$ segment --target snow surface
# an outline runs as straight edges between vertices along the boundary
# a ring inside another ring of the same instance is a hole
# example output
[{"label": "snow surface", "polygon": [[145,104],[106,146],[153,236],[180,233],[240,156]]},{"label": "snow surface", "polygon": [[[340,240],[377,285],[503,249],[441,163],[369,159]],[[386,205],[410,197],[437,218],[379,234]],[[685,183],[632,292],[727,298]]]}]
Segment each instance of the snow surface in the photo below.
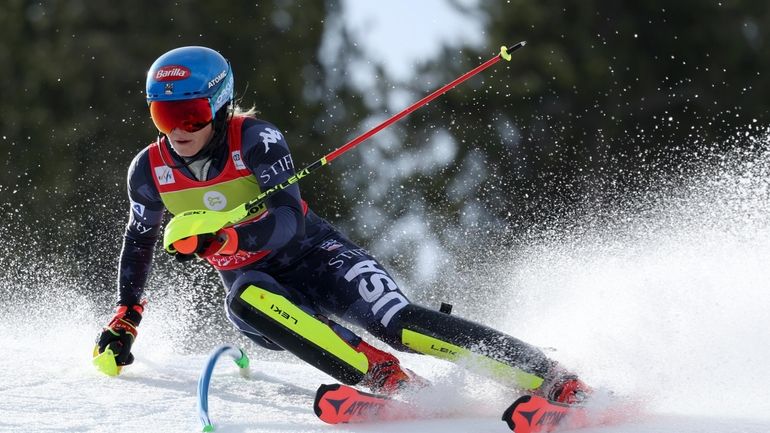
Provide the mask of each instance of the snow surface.
[{"label": "snow surface", "polygon": [[[116,431],[193,432],[201,430],[196,411],[196,388],[198,375],[206,359],[206,355],[178,355],[166,350],[157,342],[147,341],[137,349],[138,362],[117,378],[102,377],[90,365],[89,353],[94,333],[94,326],[80,326],[51,337],[52,342],[40,337],[40,329],[50,328],[51,323],[41,321],[23,326],[4,327],[0,337],[3,353],[0,377],[0,432],[112,432]],[[373,425],[324,425],[312,412],[313,395],[318,384],[331,382],[327,376],[307,366],[289,362],[263,361],[255,350],[251,378],[245,379],[238,374],[238,368],[226,357],[220,359],[211,382],[210,395],[210,415],[218,432],[253,432],[268,433],[291,432],[423,432],[430,433],[507,432],[507,426],[498,418],[513,397],[490,385],[490,400],[482,400],[481,395],[463,396],[452,390],[452,383],[469,392],[469,387],[483,381],[421,357],[405,356],[405,361],[421,373],[437,381],[438,390],[431,401],[424,399],[426,407],[436,410],[449,408],[458,412],[450,419],[390,422]],[[732,432],[763,433],[770,431],[770,420],[764,412],[753,419],[741,411],[735,418],[731,409],[740,408],[745,401],[731,398],[741,393],[733,389],[723,390],[713,389],[712,393],[694,395],[694,400],[717,400],[726,408],[713,413],[706,412],[687,414],[680,411],[657,410],[649,416],[621,426],[583,429],[584,432],[627,433],[675,432],[680,433]],[[65,350],[59,353],[39,348],[53,347],[53,343],[64,344]],[[647,372],[634,370],[628,374],[642,376]],[[758,376],[757,380],[767,384],[767,376]]]},{"label": "snow surface", "polygon": [[[770,251],[770,151],[757,156],[727,155],[723,164],[665,194],[631,199],[621,209],[566,224],[567,229],[532,237],[494,263],[476,263],[475,273],[496,284],[475,287],[484,294],[476,306],[455,303],[455,313],[472,317],[539,346],[559,348],[551,356],[579,372],[589,383],[643,399],[648,414],[623,425],[582,430],[587,433],[770,433]],[[190,350],[171,337],[185,322],[167,300],[157,300],[145,316],[134,353],[138,361],[115,379],[99,375],[89,360],[95,335],[105,320],[105,308],[64,282],[28,273],[30,280],[0,287],[4,299],[0,332],[0,432],[200,432],[196,408],[196,380],[212,346]],[[436,383],[435,389],[420,398],[428,409],[452,411],[452,418],[367,425],[327,426],[316,419],[312,411],[313,394],[319,384],[332,382],[331,378],[284,355],[273,355],[250,344],[246,349],[252,360],[252,377],[244,380],[230,361],[222,359],[215,370],[210,393],[210,414],[219,432],[423,432],[430,433],[507,432],[499,415],[515,397],[515,393],[446,362],[416,355],[401,355],[403,364]],[[756,146],[770,148],[766,134]],[[23,308],[12,300],[24,298]]]}]

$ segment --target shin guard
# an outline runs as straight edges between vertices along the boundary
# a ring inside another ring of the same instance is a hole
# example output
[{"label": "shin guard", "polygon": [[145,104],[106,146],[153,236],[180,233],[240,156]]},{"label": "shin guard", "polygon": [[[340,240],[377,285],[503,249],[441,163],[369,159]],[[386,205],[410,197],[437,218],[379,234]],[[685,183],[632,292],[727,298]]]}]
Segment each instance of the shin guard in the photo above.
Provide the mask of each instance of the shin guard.
[{"label": "shin guard", "polygon": [[248,285],[235,294],[230,302],[230,308],[233,313],[256,329],[271,341],[308,363],[346,384],[352,385],[361,381],[369,368],[367,357],[356,350],[336,333],[332,330],[330,326],[302,309],[282,296],[253,285]]},{"label": "shin guard", "polygon": [[458,317],[412,304],[404,308],[399,317],[401,328],[401,343],[414,351],[458,363],[498,381],[522,389],[536,389],[542,385],[545,378],[553,368],[554,362],[547,358],[542,351],[522,341],[493,329]]}]

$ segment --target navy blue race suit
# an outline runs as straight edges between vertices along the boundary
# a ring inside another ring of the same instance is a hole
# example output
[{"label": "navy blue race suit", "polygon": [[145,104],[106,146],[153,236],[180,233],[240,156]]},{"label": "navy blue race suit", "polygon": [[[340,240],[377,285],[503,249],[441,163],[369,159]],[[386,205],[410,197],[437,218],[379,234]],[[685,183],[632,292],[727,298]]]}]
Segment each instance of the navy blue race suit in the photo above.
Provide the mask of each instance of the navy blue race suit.
[{"label": "navy blue race suit", "polygon": [[[395,342],[398,328],[393,316],[409,302],[384,268],[366,251],[349,240],[328,222],[310,210],[303,216],[299,187],[295,185],[276,193],[267,199],[268,215],[264,219],[236,227],[241,247],[251,250],[271,250],[270,254],[258,262],[237,269],[220,271],[221,279],[230,294],[234,285],[254,284],[283,295],[307,311],[340,317],[366,329],[389,342]],[[165,208],[154,182],[146,148],[133,159],[128,174],[128,193],[131,204],[130,218],[125,232],[119,267],[119,303],[127,305],[138,303],[143,293],[150,269],[153,249],[160,234],[163,215]],[[288,146],[283,136],[266,146],[260,133],[278,128],[264,121],[248,117],[242,127],[242,153],[244,162],[254,175],[263,191],[285,181],[296,172]],[[394,292],[393,300],[373,313],[372,305],[377,299],[367,302],[359,293],[359,282],[373,274],[386,282],[388,292]],[[259,332],[228,312],[228,316],[238,328],[254,340],[272,349],[278,348],[259,336]],[[229,156],[225,145],[213,157],[206,179],[215,178],[223,168]],[[377,272],[351,272],[351,268],[363,262]],[[336,330],[351,344],[356,344],[356,337],[337,326]],[[193,174],[183,168],[191,179]],[[174,164],[183,165],[180,158]]]},{"label": "navy blue race suit", "polygon": [[[298,186],[295,184],[267,198],[267,217],[236,226],[240,248],[250,251],[271,251],[261,260],[238,268],[218,271],[227,290],[226,309],[228,318],[252,340],[269,349],[280,350],[281,346],[264,336],[260,327],[272,327],[272,323],[256,320],[249,322],[235,312],[234,299],[246,286],[255,286],[282,296],[327,325],[350,346],[356,347],[361,339],[351,331],[328,319],[332,316],[360,326],[398,350],[419,352],[445,358],[467,352],[476,353],[525,373],[514,379],[515,384],[534,389],[549,378],[556,365],[539,350],[516,339],[487,327],[410,303],[388,272],[365,250],[349,240],[328,222],[303,206]],[[154,179],[148,148],[134,158],[128,173],[128,193],[131,203],[130,217],[125,233],[119,268],[119,303],[127,306],[140,302],[150,270],[153,249],[159,236],[165,208]],[[248,118],[242,123],[240,148],[244,164],[257,180],[262,191],[289,179],[296,172],[288,146],[276,127],[262,120]],[[222,146],[213,155],[206,179],[214,179],[224,168],[229,156],[227,146]],[[430,343],[418,349],[405,345],[406,330]],[[345,375],[329,367],[324,370],[339,379]],[[296,354],[309,346],[302,344],[288,348]],[[185,163],[168,147],[176,166]],[[186,167],[181,172],[191,179],[196,179]],[[159,146],[170,146],[163,140],[159,140]],[[265,138],[268,133],[272,140],[268,143]]]}]

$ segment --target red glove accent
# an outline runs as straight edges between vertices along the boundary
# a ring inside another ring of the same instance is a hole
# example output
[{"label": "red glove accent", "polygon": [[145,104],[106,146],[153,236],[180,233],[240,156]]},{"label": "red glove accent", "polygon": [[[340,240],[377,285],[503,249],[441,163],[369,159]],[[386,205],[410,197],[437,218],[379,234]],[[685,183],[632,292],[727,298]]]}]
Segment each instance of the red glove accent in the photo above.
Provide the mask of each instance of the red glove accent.
[{"label": "red glove accent", "polygon": [[176,241],[173,245],[177,252],[176,257],[182,261],[190,260],[195,255],[202,259],[216,254],[225,255],[230,255],[235,254],[238,250],[238,234],[232,226],[218,230],[216,234],[204,234],[193,236]]},{"label": "red glove accent", "polygon": [[[141,320],[144,306],[137,304],[131,306],[121,305],[116,308],[116,314],[108,324],[107,327],[115,332],[119,332],[120,330],[124,330],[135,338],[137,336],[137,332],[136,328]],[[135,313],[128,312],[130,307]]]},{"label": "red glove accent", "polygon": [[118,366],[128,365],[132,363],[134,359],[131,349],[134,341],[137,335],[137,327],[141,321],[144,303],[127,306],[125,305],[119,305],[116,309],[116,313],[108,324],[97,337],[96,342],[96,348],[94,356],[103,353],[107,348],[111,349],[115,356],[115,361]]},{"label": "red glove accent", "polygon": [[227,255],[231,255],[235,254],[238,250],[238,236],[236,230],[232,227],[227,227],[223,229],[217,231],[218,237],[224,237],[224,244],[217,254]]},{"label": "red glove accent", "polygon": [[205,258],[216,254],[225,255],[230,255],[235,254],[238,250],[238,238],[235,229],[230,227],[219,230],[216,234],[211,236],[210,242],[199,252],[197,252],[198,257]]}]

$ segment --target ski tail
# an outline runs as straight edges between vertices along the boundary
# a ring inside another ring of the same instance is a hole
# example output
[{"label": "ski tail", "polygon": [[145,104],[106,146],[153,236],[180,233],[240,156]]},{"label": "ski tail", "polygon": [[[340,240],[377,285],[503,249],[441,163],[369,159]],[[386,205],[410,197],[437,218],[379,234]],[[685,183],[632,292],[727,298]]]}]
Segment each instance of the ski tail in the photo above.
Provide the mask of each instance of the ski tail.
[{"label": "ski tail", "polygon": [[388,397],[364,392],[349,386],[340,384],[322,384],[317,391],[314,404],[314,411],[318,418],[329,424],[352,423],[360,423],[376,421],[383,421],[420,418],[420,412],[416,407],[404,402],[392,399]]}]

